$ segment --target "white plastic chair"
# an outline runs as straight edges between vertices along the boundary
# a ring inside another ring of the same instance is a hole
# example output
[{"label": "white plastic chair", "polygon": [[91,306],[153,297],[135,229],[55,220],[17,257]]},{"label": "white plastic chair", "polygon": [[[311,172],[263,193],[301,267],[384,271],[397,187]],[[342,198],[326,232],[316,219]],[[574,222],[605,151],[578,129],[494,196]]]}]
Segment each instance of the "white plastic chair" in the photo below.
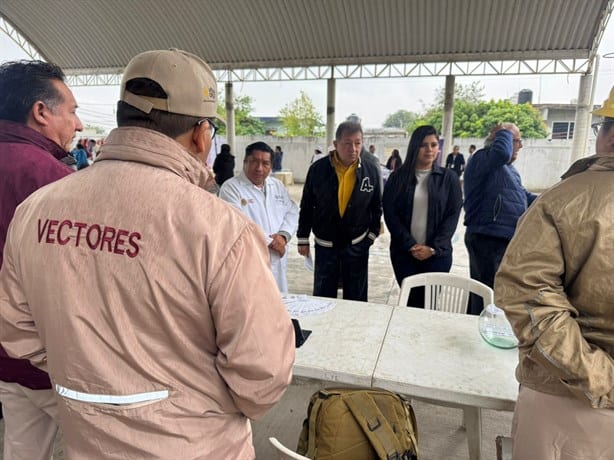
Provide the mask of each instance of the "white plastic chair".
[{"label": "white plastic chair", "polygon": [[412,288],[421,286],[425,286],[425,309],[429,309],[457,313],[466,313],[468,306],[469,294],[473,293],[482,297],[485,305],[494,303],[494,294],[492,289],[488,286],[480,282],[470,278],[448,273],[432,272],[409,276],[403,279],[397,305],[402,306],[406,306],[408,301],[409,295]]},{"label": "white plastic chair", "polygon": [[274,437],[269,438],[270,443],[274,446],[277,452],[278,458],[280,460],[310,460],[309,458],[301,455],[289,449],[282,444]]}]

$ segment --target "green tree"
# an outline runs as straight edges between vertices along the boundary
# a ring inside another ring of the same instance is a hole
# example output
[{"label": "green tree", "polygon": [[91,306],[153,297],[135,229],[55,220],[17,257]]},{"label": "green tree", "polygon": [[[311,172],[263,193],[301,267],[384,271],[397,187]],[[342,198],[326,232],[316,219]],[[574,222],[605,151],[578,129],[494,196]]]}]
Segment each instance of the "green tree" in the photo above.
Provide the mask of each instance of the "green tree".
[{"label": "green tree", "polygon": [[306,93],[301,91],[299,97],[282,108],[279,113],[285,136],[293,137],[300,136],[309,137],[314,137],[324,135],[324,124],[321,116],[316,110],[312,101]]},{"label": "green tree", "polygon": [[383,126],[390,128],[400,128],[404,129],[409,132],[415,121],[418,116],[413,112],[401,109],[387,116],[384,122]]},{"label": "green tree", "polygon": [[86,124],[84,128],[87,130],[93,130],[97,135],[101,135],[106,133],[106,129],[98,125]]},{"label": "green tree", "polygon": [[[456,83],[454,89],[455,101],[463,101],[474,104],[484,100],[484,87],[482,83],[478,81],[475,81],[467,85]],[[439,107],[443,108],[445,100],[445,87],[440,87],[436,92],[436,96],[434,102],[433,107]]]},{"label": "green tree", "polygon": [[[253,110],[251,97],[246,95],[244,96],[239,95],[234,97],[235,130],[235,134],[240,136],[259,135],[265,134],[265,130],[264,123],[257,118],[251,115]],[[225,102],[221,95],[218,101],[217,111],[218,115],[225,119],[226,115]],[[220,126],[220,134],[225,134],[226,130],[225,126]]]},{"label": "green tree", "polygon": [[[480,89],[479,84],[473,84],[466,87],[459,85],[456,90],[461,89],[455,99],[453,137],[475,137],[480,138],[488,136],[491,127],[500,122],[513,122],[518,126],[524,138],[545,138],[547,134],[547,129],[539,111],[530,104],[514,104],[508,100],[490,101],[486,102],[479,99]],[[443,107],[442,90],[438,90],[438,95],[435,103],[424,112],[415,122],[413,126],[432,125],[441,132],[443,115]]]}]

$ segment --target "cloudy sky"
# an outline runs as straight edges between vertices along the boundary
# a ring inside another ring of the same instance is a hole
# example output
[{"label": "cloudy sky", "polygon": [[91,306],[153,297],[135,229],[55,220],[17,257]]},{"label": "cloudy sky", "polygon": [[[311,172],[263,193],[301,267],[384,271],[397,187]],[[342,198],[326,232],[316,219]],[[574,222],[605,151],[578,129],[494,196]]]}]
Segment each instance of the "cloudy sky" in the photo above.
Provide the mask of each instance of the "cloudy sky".
[{"label": "cloudy sky", "polygon": [[[388,115],[402,109],[419,112],[435,97],[437,89],[444,86],[446,77],[414,77],[407,78],[344,80],[336,80],[336,121],[340,122],[352,113],[358,114],[366,127],[380,127]],[[483,84],[486,99],[508,99],[523,89],[533,90],[533,103],[569,103],[577,98],[579,79],[577,75],[511,76],[457,77],[456,83],[467,84],[479,79]],[[248,95],[253,99],[254,116],[277,116],[280,109],[298,96],[301,90],[305,91],[311,98],[324,121],[326,110],[326,81],[286,81],[282,82],[234,83],[235,94]],[[110,129],[115,125],[114,110],[119,91],[117,86],[101,87],[74,87],[73,91],[80,107],[78,112],[84,123],[98,125]],[[602,104],[614,84],[614,59],[602,58],[599,63],[594,104]],[[27,58],[26,54],[4,33],[0,31],[0,61]],[[614,24],[611,19],[599,47],[599,55],[614,53]]]}]

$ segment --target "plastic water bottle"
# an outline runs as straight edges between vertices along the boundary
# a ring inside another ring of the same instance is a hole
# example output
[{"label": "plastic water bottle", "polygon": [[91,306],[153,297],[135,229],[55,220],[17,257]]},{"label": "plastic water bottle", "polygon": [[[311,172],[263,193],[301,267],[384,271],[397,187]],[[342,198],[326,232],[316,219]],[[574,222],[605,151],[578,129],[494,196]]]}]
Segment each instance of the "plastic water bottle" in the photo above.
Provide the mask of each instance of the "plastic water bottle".
[{"label": "plastic water bottle", "polygon": [[489,344],[499,348],[513,348],[518,346],[518,341],[509,322],[506,317],[504,311],[493,304],[488,304],[483,310],[479,317],[479,332],[483,339]]}]

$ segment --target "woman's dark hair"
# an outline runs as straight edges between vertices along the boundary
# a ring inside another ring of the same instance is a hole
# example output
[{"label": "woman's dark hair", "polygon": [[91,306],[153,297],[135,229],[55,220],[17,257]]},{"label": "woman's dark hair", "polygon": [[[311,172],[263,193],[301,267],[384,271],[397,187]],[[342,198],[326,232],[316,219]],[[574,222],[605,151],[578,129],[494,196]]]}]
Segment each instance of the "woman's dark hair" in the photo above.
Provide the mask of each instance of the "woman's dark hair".
[{"label": "woman's dark hair", "polygon": [[400,158],[400,153],[398,149],[393,149],[391,155],[393,157],[401,159]]},{"label": "woman's dark hair", "polygon": [[425,138],[430,135],[435,135],[439,139],[438,133],[434,127],[429,125],[417,127],[413,132],[408,145],[406,158],[398,172],[401,182],[414,185],[417,181],[416,176],[416,166],[418,154],[421,146]]}]

